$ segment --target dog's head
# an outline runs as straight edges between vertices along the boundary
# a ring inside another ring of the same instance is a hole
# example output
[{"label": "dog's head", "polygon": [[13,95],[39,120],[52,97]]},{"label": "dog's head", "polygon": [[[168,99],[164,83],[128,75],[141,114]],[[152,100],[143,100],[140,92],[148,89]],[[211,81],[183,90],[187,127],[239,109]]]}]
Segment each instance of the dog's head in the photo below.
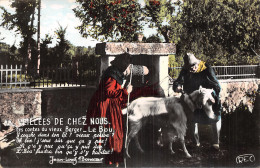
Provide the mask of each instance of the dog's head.
[{"label": "dog's head", "polygon": [[215,90],[211,89],[202,88],[202,86],[200,86],[199,91],[199,95],[197,101],[197,105],[199,109],[200,107],[200,109],[205,107],[206,106],[213,106],[211,105],[215,103],[215,100],[212,95],[212,94],[214,91]]},{"label": "dog's head", "polygon": [[215,91],[213,89],[209,89],[203,88],[200,86],[199,91],[199,95],[197,99],[198,106],[199,108],[204,110],[204,111],[207,115],[209,118],[213,119],[217,118],[216,117],[212,108],[212,106],[215,102],[215,100],[213,96],[212,97],[212,93]]}]

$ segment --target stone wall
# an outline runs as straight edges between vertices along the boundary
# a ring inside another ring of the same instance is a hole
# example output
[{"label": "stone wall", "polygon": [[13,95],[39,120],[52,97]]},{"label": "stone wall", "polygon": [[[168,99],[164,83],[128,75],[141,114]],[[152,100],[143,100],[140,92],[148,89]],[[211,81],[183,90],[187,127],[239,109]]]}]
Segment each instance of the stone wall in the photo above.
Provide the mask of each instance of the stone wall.
[{"label": "stone wall", "polygon": [[17,127],[19,124],[18,119],[27,118],[36,118],[41,117],[41,102],[42,104],[41,95],[41,90],[37,89],[15,89],[11,90],[0,90],[0,114],[1,122],[8,125],[11,124],[15,124]]},{"label": "stone wall", "polygon": [[88,106],[90,100],[92,96],[96,89],[95,87],[73,87],[69,88],[47,88],[39,90],[40,89],[14,90],[0,90],[0,114],[1,122],[4,123],[10,122],[19,126],[18,119],[22,118],[26,118],[55,117],[80,117],[86,114],[86,110]]},{"label": "stone wall", "polygon": [[242,105],[247,106],[249,111],[252,112],[254,105],[257,90],[260,83],[260,79],[238,79],[236,80],[220,80],[220,82],[222,89],[220,94],[221,98],[221,102],[223,106],[223,112],[226,113],[234,111],[242,102]]},{"label": "stone wall", "polygon": [[259,103],[260,105],[259,93],[260,79],[245,79],[243,80],[221,80],[222,91],[221,92],[221,100],[223,108],[222,118],[221,141],[226,143],[230,145],[234,145],[238,144],[243,146],[254,145],[260,145],[260,134],[259,129],[260,131],[259,120]]},{"label": "stone wall", "polygon": [[[70,88],[48,88],[40,90],[39,89],[17,90],[0,90],[0,115],[2,122],[8,119],[15,123],[17,119],[21,118],[48,117],[80,117],[86,114],[86,110],[88,106],[90,100],[96,89],[95,87],[74,87]],[[222,88],[221,95],[221,101],[223,105],[223,112],[226,113],[234,111],[238,107],[240,103],[248,107],[249,111],[252,112],[255,104],[260,104],[255,101],[256,93],[258,89],[258,85],[260,84],[260,80],[219,80]]]},{"label": "stone wall", "polygon": [[49,88],[43,89],[42,96],[42,116],[45,117],[69,117],[73,118],[76,117],[80,117],[86,115],[86,110],[88,106],[90,100],[96,89],[95,87],[73,87],[69,88]]}]

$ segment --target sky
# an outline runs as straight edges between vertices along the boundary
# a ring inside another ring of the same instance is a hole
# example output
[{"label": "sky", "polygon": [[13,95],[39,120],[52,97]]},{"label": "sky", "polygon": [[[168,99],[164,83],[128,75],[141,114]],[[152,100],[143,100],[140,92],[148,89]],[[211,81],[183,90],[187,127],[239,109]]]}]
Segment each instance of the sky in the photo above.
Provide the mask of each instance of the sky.
[{"label": "sky", "polygon": [[[60,25],[64,28],[67,27],[66,38],[68,40],[75,46],[83,46],[87,47],[89,46],[93,47],[100,41],[90,38],[83,38],[79,32],[79,31],[75,28],[81,24],[79,19],[75,17],[74,12],[71,10],[77,6],[76,0],[42,0],[41,3],[41,39],[45,38],[45,33],[55,37],[54,32]],[[0,38],[4,38],[3,42],[11,45],[15,44],[18,48],[21,40],[20,34],[19,36],[13,31],[7,30],[0,26]],[[10,8],[11,0],[0,0],[0,5],[6,8],[10,13],[14,12],[14,9]],[[152,34],[156,34],[156,30],[145,28],[144,35],[147,37]],[[53,46],[57,43],[54,41],[49,47]],[[142,6],[144,4],[143,0],[139,0]],[[0,14],[2,16],[2,10],[0,10]],[[0,16],[0,20],[2,20],[1,16]]]}]

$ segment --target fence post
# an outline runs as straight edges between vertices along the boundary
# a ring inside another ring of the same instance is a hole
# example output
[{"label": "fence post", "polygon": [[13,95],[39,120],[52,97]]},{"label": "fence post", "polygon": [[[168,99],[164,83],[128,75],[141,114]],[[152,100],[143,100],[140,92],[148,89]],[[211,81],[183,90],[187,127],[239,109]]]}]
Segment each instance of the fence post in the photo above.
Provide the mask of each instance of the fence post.
[{"label": "fence post", "polygon": [[21,89],[22,81],[22,65],[20,65],[20,87]]},{"label": "fence post", "polygon": [[50,66],[51,72],[51,87],[53,87],[54,77],[53,76],[55,69],[53,65]]},{"label": "fence post", "polygon": [[46,68],[42,70],[45,71],[46,69],[47,77],[47,87],[50,87],[48,86],[49,84],[49,68],[48,67],[44,67]]},{"label": "fence post", "polygon": [[82,68],[81,65],[79,70],[81,71],[79,71],[80,75],[80,80],[79,78],[80,86],[81,88],[82,86]]},{"label": "fence post", "polygon": [[1,65],[1,88],[2,90],[2,85],[3,73],[3,65]]},{"label": "fence post", "polygon": [[[43,86],[41,87],[44,87],[45,83],[44,79],[45,81],[45,72],[44,74],[45,71],[43,69],[41,76],[40,73],[37,73],[39,76],[39,83],[40,81],[39,87],[41,84],[41,77],[43,81]],[[38,68],[37,67],[37,72],[38,72]],[[47,85],[47,87],[48,87],[48,86]]]},{"label": "fence post", "polygon": [[10,87],[12,90],[12,77],[13,73],[12,72],[13,68],[11,64],[10,71]]},{"label": "fence post", "polygon": [[17,63],[15,66],[15,89],[17,86]]},{"label": "fence post", "polygon": [[6,88],[8,87],[8,83],[7,85],[8,81],[8,65],[6,65]]},{"label": "fence post", "polygon": [[260,78],[260,62],[258,65],[256,74],[257,78]]}]

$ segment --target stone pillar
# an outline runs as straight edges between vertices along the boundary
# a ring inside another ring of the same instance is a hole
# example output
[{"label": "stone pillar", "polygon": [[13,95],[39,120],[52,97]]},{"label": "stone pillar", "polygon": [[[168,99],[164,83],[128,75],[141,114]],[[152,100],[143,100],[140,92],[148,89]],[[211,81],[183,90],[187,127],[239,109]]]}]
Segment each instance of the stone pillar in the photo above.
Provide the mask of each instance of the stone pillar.
[{"label": "stone pillar", "polygon": [[99,76],[101,76],[102,72],[109,66],[109,62],[108,58],[110,57],[104,56],[102,54],[100,62],[100,72]]},{"label": "stone pillar", "polygon": [[159,59],[159,78],[160,84],[164,91],[165,95],[168,95],[169,84],[168,69],[168,55],[166,56],[160,56]]}]

